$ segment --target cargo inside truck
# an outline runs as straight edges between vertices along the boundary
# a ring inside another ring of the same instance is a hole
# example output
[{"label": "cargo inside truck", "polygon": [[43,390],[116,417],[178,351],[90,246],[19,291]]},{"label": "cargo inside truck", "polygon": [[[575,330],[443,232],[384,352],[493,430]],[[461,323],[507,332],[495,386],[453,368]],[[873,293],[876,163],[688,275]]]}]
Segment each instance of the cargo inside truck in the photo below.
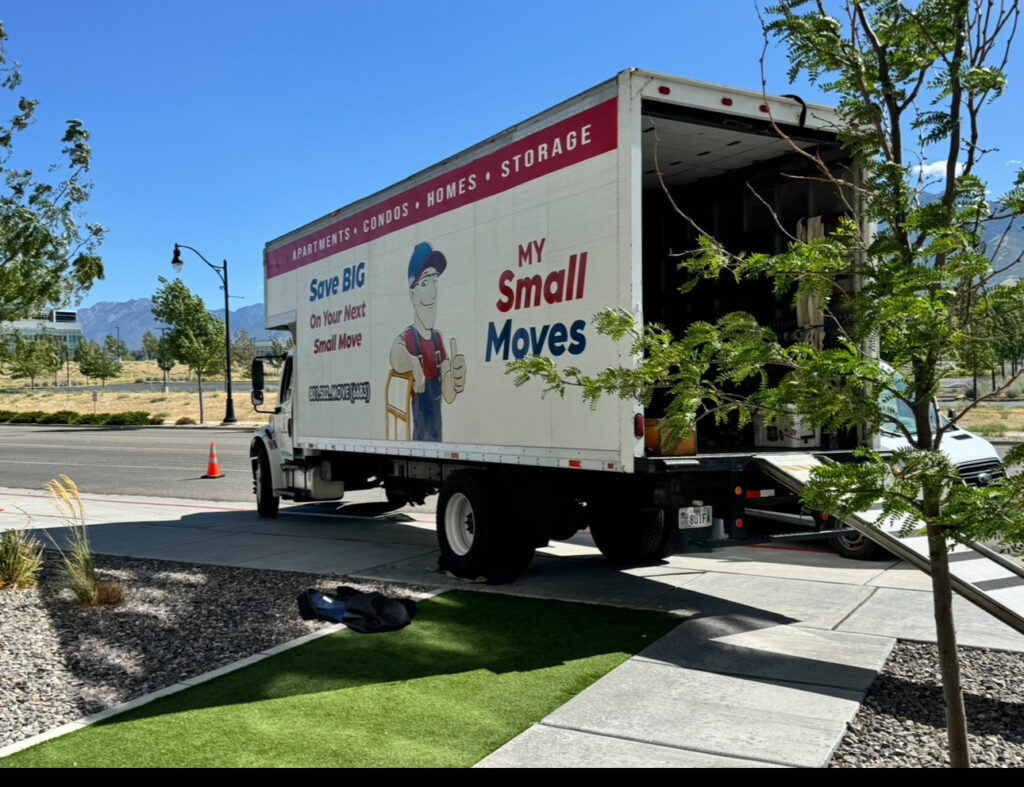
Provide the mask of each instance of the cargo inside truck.
[{"label": "cargo inside truck", "polygon": [[[837,337],[836,324],[814,307],[799,316],[791,296],[776,295],[771,281],[764,279],[738,283],[728,271],[715,280],[701,280],[685,294],[679,290],[691,275],[679,266],[684,258],[698,248],[698,227],[719,241],[732,254],[781,253],[794,238],[813,238],[834,229],[853,198],[849,191],[841,195],[806,154],[819,156],[836,174],[849,179],[848,161],[834,134],[805,127],[782,126],[788,138],[782,138],[769,119],[757,120],[645,100],[642,118],[643,313],[645,322],[663,324],[678,338],[693,321],[714,322],[728,312],[747,311],[785,343],[807,341],[833,347]],[[770,440],[757,439],[755,425],[715,424],[710,416],[699,420],[696,443],[683,453],[736,452],[773,447]],[[805,437],[806,447],[853,448],[857,435],[818,435]],[[656,397],[645,414],[649,422],[664,415],[666,400]],[[842,294],[838,290],[827,310],[842,314]]]}]

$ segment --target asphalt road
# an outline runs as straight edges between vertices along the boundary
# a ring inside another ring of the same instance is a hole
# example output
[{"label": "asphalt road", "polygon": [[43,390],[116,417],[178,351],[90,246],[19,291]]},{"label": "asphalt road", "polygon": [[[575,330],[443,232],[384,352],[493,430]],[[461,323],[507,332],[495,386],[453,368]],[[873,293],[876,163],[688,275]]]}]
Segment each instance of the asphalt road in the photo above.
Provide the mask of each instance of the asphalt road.
[{"label": "asphalt road", "polygon": [[[62,474],[71,478],[83,492],[175,497],[215,501],[244,501],[253,499],[248,451],[251,433],[248,429],[182,428],[164,428],[114,429],[62,426],[0,425],[0,487],[39,489],[48,481]],[[221,471],[224,477],[217,479],[202,479],[207,470],[211,443],[215,443]]]},{"label": "asphalt road", "polygon": [[[248,452],[252,432],[245,428],[109,428],[24,425],[0,425],[0,487],[39,489],[48,481],[62,474],[71,477],[83,492],[183,498],[232,502],[253,501],[251,467]],[[205,480],[211,443],[215,444],[223,478]],[[367,502],[383,497],[373,491],[351,494],[351,502]],[[1004,456],[1010,445],[997,445],[1000,454]],[[432,510],[434,498],[429,498],[427,509]]]}]

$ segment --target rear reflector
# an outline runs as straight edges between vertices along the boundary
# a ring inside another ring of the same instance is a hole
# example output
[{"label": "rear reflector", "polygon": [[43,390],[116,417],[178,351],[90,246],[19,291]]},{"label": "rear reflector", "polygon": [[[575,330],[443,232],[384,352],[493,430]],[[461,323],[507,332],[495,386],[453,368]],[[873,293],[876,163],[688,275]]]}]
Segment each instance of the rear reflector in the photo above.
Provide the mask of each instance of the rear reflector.
[{"label": "rear reflector", "polygon": [[671,93],[671,89],[669,87],[665,86],[659,86],[658,91],[660,94],[664,95],[668,95]]},{"label": "rear reflector", "polygon": [[731,106],[733,105],[733,101],[732,99],[727,97],[723,97],[721,100],[722,105],[727,106]]},{"label": "rear reflector", "polygon": [[581,468],[582,466],[581,460],[569,460],[569,466],[573,468]]},{"label": "rear reflector", "polygon": [[645,422],[643,414],[637,414],[634,418],[634,436],[639,439],[645,437]]}]

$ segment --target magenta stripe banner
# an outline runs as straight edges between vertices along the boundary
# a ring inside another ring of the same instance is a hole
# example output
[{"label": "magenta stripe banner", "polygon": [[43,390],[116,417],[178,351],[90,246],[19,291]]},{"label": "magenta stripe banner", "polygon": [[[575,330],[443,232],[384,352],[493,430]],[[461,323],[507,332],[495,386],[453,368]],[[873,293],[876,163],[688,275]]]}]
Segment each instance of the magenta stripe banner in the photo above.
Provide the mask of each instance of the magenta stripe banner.
[{"label": "magenta stripe banner", "polygon": [[615,149],[617,145],[617,99],[612,99],[533,134],[459,168],[383,201],[354,215],[326,226],[271,251],[267,256],[267,278],[278,276],[430,218],[496,195],[525,183]]}]

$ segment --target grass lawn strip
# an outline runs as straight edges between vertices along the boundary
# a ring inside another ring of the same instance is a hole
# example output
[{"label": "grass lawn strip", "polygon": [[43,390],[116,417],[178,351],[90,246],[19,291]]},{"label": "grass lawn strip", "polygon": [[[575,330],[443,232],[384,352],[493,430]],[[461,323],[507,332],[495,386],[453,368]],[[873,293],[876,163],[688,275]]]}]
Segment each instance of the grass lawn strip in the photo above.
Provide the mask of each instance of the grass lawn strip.
[{"label": "grass lawn strip", "polygon": [[417,619],[402,632],[364,636],[344,630],[233,673],[0,760],[0,767],[271,767],[469,767],[560,706],[603,675],[668,632],[681,620],[666,614],[468,591],[453,591],[419,604]]}]

